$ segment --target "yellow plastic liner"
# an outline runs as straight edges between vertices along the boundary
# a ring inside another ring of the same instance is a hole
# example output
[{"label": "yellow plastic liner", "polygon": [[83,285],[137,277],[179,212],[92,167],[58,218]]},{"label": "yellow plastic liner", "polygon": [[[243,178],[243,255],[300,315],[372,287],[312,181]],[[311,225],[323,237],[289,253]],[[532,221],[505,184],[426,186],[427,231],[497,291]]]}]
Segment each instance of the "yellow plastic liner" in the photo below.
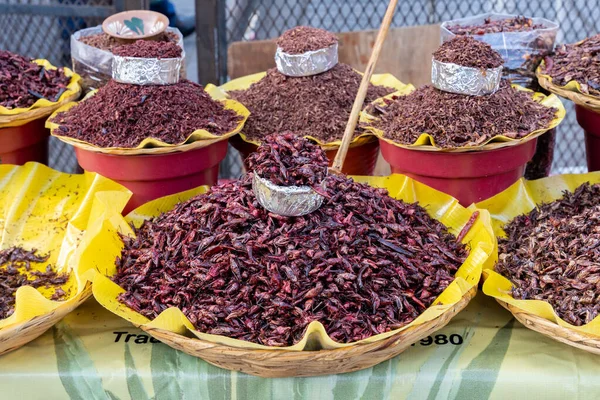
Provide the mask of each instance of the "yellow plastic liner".
[{"label": "yellow plastic liner", "polygon": [[57,272],[71,274],[69,281],[61,288],[69,295],[66,301],[53,301],[44,296],[53,294],[55,289],[35,288],[28,286],[20,287],[16,293],[15,311],[11,316],[0,321],[0,329],[23,323],[33,318],[76,303],[88,279],[94,275],[87,273],[95,267],[95,255],[102,252],[102,248],[90,246],[90,240],[105,228],[111,219],[119,217],[131,194],[128,190],[114,182],[94,173],[79,175],[64,174],[37,163],[28,163],[23,166],[0,165],[0,249],[20,246],[28,250],[37,249],[40,254],[51,254],[47,262],[31,264],[31,270],[45,271],[47,265],[52,264]]},{"label": "yellow plastic liner", "polygon": [[[226,92],[240,90],[246,90],[254,83],[258,82],[266,76],[267,72],[261,72],[232,80],[218,87],[211,85],[207,85],[207,89],[215,92],[215,98],[225,99],[229,97]],[[384,74],[374,74],[371,79],[371,84],[381,86],[385,86],[393,88],[397,90],[395,93],[407,94],[414,90],[414,86],[410,84],[405,84],[397,79],[391,74],[388,73]],[[338,148],[341,144],[341,139],[329,142],[324,142],[312,136],[305,136],[318,144],[322,147],[329,149]],[[351,145],[358,145],[368,142],[372,136],[371,132],[365,131],[366,132],[353,138]],[[259,146],[261,141],[248,139],[243,130],[240,133],[241,138],[246,142]],[[362,72],[356,71],[362,76]],[[221,90],[220,94],[217,90]]]},{"label": "yellow plastic liner", "polygon": [[[360,122],[366,126],[366,129],[379,138],[395,146],[403,148],[418,148],[420,150],[450,152],[460,152],[476,150],[491,150],[511,145],[515,145],[523,141],[539,136],[545,132],[559,125],[565,117],[566,111],[560,99],[554,94],[547,95],[513,84],[512,87],[520,91],[531,92],[533,100],[549,108],[556,108],[557,110],[555,117],[546,128],[533,131],[519,139],[510,138],[503,135],[498,135],[491,138],[479,145],[475,146],[470,146],[443,148],[437,146],[433,137],[427,133],[422,133],[415,142],[409,145],[398,143],[386,137],[383,131],[371,125],[377,118],[364,112],[360,115]],[[392,97],[410,94],[410,92],[396,92],[375,101],[371,104],[384,104],[384,99],[391,99]]]},{"label": "yellow plastic liner", "polygon": [[[97,255],[96,263],[101,273],[95,276],[93,287],[93,295],[107,309],[137,326],[145,326],[163,329],[182,334],[188,331],[200,339],[240,348],[255,349],[273,349],[275,348],[217,335],[212,335],[198,332],[178,308],[169,308],[152,321],[119,302],[117,298],[124,290],[108,278],[116,273],[115,258],[120,255],[123,244],[116,232],[133,235],[133,231],[127,223],[133,223],[137,228],[144,221],[172,209],[178,203],[205,191],[205,186],[189,191],[155,200],[144,205],[135,210],[124,219],[110,221],[115,224],[112,229],[100,231],[90,243],[102,243],[102,252]],[[457,272],[455,279],[427,310],[411,323],[397,330],[373,336],[360,342],[372,342],[385,338],[410,327],[435,319],[457,302],[469,291],[478,284],[483,266],[490,268],[495,261],[495,238],[493,234],[489,212],[480,209],[480,215],[462,242],[470,245],[470,253],[467,259]],[[357,181],[388,189],[391,196],[409,202],[418,201],[428,212],[434,218],[446,225],[453,234],[458,235],[475,210],[462,207],[451,197],[401,175],[394,175],[387,177],[354,177]],[[332,349],[346,347],[359,342],[341,344],[334,341],[328,336],[322,324],[315,321],[310,324],[303,339],[295,345],[276,349],[298,351],[309,349]]]},{"label": "yellow plastic liner", "polygon": [[[479,208],[487,209],[491,215],[494,232],[497,237],[505,237],[504,226],[517,216],[528,213],[538,205],[556,200],[563,197],[563,191],[573,192],[577,187],[586,182],[594,183],[600,183],[600,171],[584,174],[573,174],[554,176],[533,181],[520,180],[501,193],[476,205]],[[600,336],[600,316],[583,326],[575,326],[568,323],[558,316],[548,302],[537,300],[517,300],[513,298],[511,293],[513,285],[507,278],[490,269],[484,268],[485,281],[483,287],[483,293],[505,302],[527,312],[553,322],[563,327],[586,333]]]},{"label": "yellow plastic liner", "polygon": [[[110,154],[124,154],[131,155],[148,153],[147,149],[153,149],[152,153],[166,153],[171,152],[185,144],[190,144],[202,141],[207,141],[206,145],[225,140],[239,133],[243,127],[250,113],[244,106],[235,100],[214,98],[211,91],[206,90],[209,95],[214,99],[222,103],[225,108],[233,111],[242,118],[234,129],[222,135],[216,135],[204,129],[199,129],[194,131],[188,136],[184,142],[177,144],[169,144],[161,140],[152,137],[146,138],[135,148],[112,147],[100,147],[84,141],[61,135],[59,127],[60,125],[51,121],[57,114],[67,111],[78,104],[77,102],[71,102],[57,109],[48,119],[46,123],[46,128],[50,129],[52,135],[58,138],[62,141],[85,150]],[[94,90],[87,94],[82,100],[83,102],[95,94],[98,90]],[[195,148],[204,146],[194,146]]]},{"label": "yellow plastic liner", "polygon": [[[80,76],[69,69],[65,67],[64,70],[66,76],[71,78],[70,82],[67,86],[65,91],[64,91],[56,102],[45,99],[38,99],[32,106],[25,108],[7,108],[3,106],[0,106],[0,116],[21,114],[36,108],[49,107],[56,105],[63,101],[65,99],[75,94],[79,93],[81,89],[79,84]],[[47,69],[52,70],[58,69],[52,65],[48,60],[38,59],[32,61],[35,63],[43,66]]]}]

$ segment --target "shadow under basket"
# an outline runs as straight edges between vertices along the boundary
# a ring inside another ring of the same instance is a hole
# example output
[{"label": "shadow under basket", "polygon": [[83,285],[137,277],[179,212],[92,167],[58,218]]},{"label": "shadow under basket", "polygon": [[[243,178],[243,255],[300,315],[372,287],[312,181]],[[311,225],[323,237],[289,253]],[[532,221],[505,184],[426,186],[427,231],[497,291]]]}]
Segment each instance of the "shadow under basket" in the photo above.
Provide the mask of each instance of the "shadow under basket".
[{"label": "shadow under basket", "polygon": [[[354,175],[368,176],[373,175],[377,161],[379,150],[379,144],[377,138],[373,138],[364,144],[349,147],[342,171],[345,175]],[[230,143],[235,149],[239,151],[244,164],[244,168],[248,171],[248,166],[245,159],[259,147],[254,144],[246,142],[238,135],[230,137]],[[332,150],[325,151],[330,167],[337,153],[337,148]]]},{"label": "shadow under basket", "polygon": [[526,165],[532,158],[535,152],[537,139],[532,139],[516,145],[493,150],[465,152],[450,152],[430,151],[402,148],[380,139],[380,144],[383,157],[390,165],[392,173],[404,174],[420,182],[440,191],[448,194],[459,200],[460,204],[466,207],[473,203],[480,202],[501,192],[523,177]]},{"label": "shadow under basket", "polygon": [[123,215],[151,200],[205,185],[211,186],[217,184],[220,162],[225,158],[227,151],[227,141],[223,140],[205,147],[185,151],[151,155],[116,155],[89,151],[79,148],[74,148],[79,165],[85,170],[95,172],[117,182],[132,191],[133,195],[124,210]]},{"label": "shadow under basket", "polygon": [[576,103],[575,108],[577,121],[584,131],[585,135],[585,143],[587,164],[589,172],[600,171],[600,114],[584,107]]},{"label": "shadow under basket", "polygon": [[0,164],[7,164],[22,165],[28,162],[36,162],[48,165],[48,142],[50,134],[49,130],[45,128],[46,116],[20,126],[0,128]]}]

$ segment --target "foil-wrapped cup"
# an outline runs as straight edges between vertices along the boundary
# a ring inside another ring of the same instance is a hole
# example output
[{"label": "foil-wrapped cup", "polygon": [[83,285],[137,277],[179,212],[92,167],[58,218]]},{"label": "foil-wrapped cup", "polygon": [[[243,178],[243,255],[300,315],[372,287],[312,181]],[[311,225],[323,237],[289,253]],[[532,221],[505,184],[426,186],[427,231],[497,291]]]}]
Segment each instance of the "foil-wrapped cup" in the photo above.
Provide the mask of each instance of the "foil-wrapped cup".
[{"label": "foil-wrapped cup", "polygon": [[432,63],[431,78],[433,86],[440,90],[453,93],[478,96],[491,94],[497,91],[500,86],[502,75],[502,66],[496,68],[486,69],[481,69],[463,66],[452,63],[445,63],[433,59]]},{"label": "foil-wrapped cup", "polygon": [[338,62],[338,45],[337,43],[329,47],[299,54],[289,54],[284,52],[278,46],[275,55],[275,60],[278,71],[287,76],[296,77],[316,75],[327,71],[334,67]]},{"label": "foil-wrapped cup", "polygon": [[260,205],[264,208],[273,213],[284,216],[300,216],[308,214],[318,209],[321,205],[324,198],[309,186],[292,186],[286,187],[273,184],[272,182],[254,174],[253,181],[253,191]]},{"label": "foil-wrapped cup", "polygon": [[180,76],[180,70],[183,62],[183,58],[164,58],[160,59],[156,58],[125,57],[114,55],[112,63],[112,78],[118,82],[139,85],[165,85],[178,83]]}]

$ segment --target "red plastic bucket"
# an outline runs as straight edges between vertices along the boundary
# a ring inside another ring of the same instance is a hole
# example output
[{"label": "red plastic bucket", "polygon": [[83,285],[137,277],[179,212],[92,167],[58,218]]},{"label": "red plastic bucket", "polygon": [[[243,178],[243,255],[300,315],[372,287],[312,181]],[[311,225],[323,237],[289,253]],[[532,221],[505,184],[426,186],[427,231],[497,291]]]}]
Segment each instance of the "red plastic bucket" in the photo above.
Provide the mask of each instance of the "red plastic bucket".
[{"label": "red plastic bucket", "polygon": [[[350,147],[348,151],[342,172],[348,175],[372,175],[376,165],[379,149],[379,143],[375,138],[359,146]],[[239,135],[230,138],[230,142],[233,147],[240,152],[245,168],[249,169],[245,161],[247,157],[257,149],[256,145],[243,141]],[[325,151],[331,166],[338,149]]]},{"label": "red plastic bucket", "polygon": [[123,213],[125,214],[139,206],[154,199],[194,188],[203,185],[213,185],[217,183],[220,162],[225,158],[227,151],[227,141],[221,141],[206,147],[182,152],[153,155],[138,155],[130,156],[106,154],[75,148],[75,152],[79,163],[84,170],[98,173],[119,183],[131,190],[133,195]]},{"label": "red plastic bucket", "polygon": [[584,130],[585,136],[586,158],[587,159],[588,171],[600,171],[600,114],[579,105],[575,105],[576,113],[576,117],[579,124]]},{"label": "red plastic bucket", "polygon": [[390,164],[392,173],[400,173],[411,177],[418,181],[454,197],[464,206],[484,200],[499,193],[507,188],[523,176],[526,164],[534,156],[537,138],[515,146],[507,147],[495,150],[457,153],[435,152],[414,150],[397,147],[382,140],[380,142],[383,157]]},{"label": "red plastic bucket", "polygon": [[9,164],[22,165],[31,161],[48,165],[48,141],[50,133],[45,127],[45,118],[41,118],[20,126],[0,128],[0,164]]}]

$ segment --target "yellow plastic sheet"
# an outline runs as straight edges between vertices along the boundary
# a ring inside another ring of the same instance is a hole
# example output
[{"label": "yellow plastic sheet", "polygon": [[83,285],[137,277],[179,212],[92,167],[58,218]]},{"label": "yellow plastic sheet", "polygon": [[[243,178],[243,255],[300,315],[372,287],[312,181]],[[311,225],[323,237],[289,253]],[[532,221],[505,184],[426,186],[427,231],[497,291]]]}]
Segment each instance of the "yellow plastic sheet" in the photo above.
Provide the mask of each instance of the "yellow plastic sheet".
[{"label": "yellow plastic sheet", "polygon": [[[34,109],[54,106],[60,103],[66,99],[80,92],[81,89],[79,84],[80,76],[69,69],[65,67],[64,70],[66,76],[71,78],[70,82],[65,90],[56,102],[45,99],[39,99],[31,106],[27,108],[12,108],[10,109],[0,105],[0,116],[5,115],[12,115],[21,114]],[[47,60],[40,59],[32,61],[47,68],[45,69],[53,70],[57,68],[51,64]]]},{"label": "yellow plastic sheet", "polygon": [[[403,148],[414,148],[418,146],[419,150],[449,152],[480,150],[490,150],[511,145],[515,145],[524,140],[536,137],[553,128],[559,125],[564,118],[566,113],[563,104],[557,96],[553,94],[547,96],[542,93],[536,92],[513,84],[512,87],[520,91],[531,92],[533,100],[549,108],[554,108],[558,109],[555,117],[546,128],[533,131],[524,137],[519,139],[510,138],[503,135],[499,135],[491,138],[479,145],[475,146],[466,146],[455,148],[441,148],[436,146],[434,138],[429,133],[422,133],[416,141],[409,145],[401,144],[394,141],[392,139],[386,138],[383,131],[370,125],[377,118],[363,112],[359,121],[366,125],[366,129],[379,138],[395,146]],[[383,104],[385,99],[410,94],[410,92],[396,92],[377,100],[372,104]]]},{"label": "yellow plastic sheet", "polygon": [[[61,135],[58,124],[50,121],[58,114],[67,111],[78,104],[77,102],[71,102],[57,109],[48,119],[46,123],[46,128],[50,129],[52,135],[69,144],[86,150],[111,154],[126,154],[130,155],[148,153],[143,149],[161,149],[165,152],[172,152],[174,147],[179,147],[185,144],[190,144],[202,141],[205,141],[211,144],[228,138],[240,132],[250,114],[248,110],[241,104],[235,100],[227,99],[214,99],[221,102],[225,109],[233,110],[237,115],[243,117],[234,129],[222,135],[215,135],[204,129],[199,129],[191,133],[184,142],[177,144],[169,144],[161,140],[152,137],[146,138],[135,148],[108,147],[104,148],[99,147],[88,142]],[[94,90],[86,95],[82,101],[86,100],[95,94],[98,90]],[[212,96],[211,92],[207,91],[208,94]],[[157,153],[161,151],[155,151],[152,153]]]},{"label": "yellow plastic sheet", "polygon": [[[214,92],[215,98],[219,98],[223,99],[228,98],[227,92],[231,91],[248,89],[252,84],[257,82],[266,76],[266,72],[261,72],[232,80],[217,88],[212,85],[207,86],[207,92],[209,89]],[[390,74],[374,74],[370,82],[374,85],[391,87],[397,90],[395,93],[407,94],[414,90],[414,86],[410,84],[405,84]],[[329,142],[324,142],[312,136],[305,136],[325,148],[332,149],[339,147],[342,139]],[[371,132],[366,132],[353,138],[351,145],[357,145],[365,143],[371,139]],[[248,139],[242,130],[239,134],[244,141],[259,146],[261,141]],[[216,89],[221,90],[220,94]],[[356,71],[361,75],[363,73]]]},{"label": "yellow plastic sheet", "polygon": [[[555,176],[533,181],[527,181],[522,179],[501,193],[476,205],[479,208],[487,209],[491,214],[494,231],[497,237],[506,237],[503,227],[515,217],[529,212],[538,205],[556,200],[562,197],[564,191],[573,192],[577,187],[586,182],[594,183],[600,183],[600,171],[584,174],[574,174]],[[508,279],[497,273],[492,269],[484,269],[485,281],[483,287],[483,292],[488,295],[535,315],[556,323],[560,326],[591,334],[600,336],[600,317],[597,317],[589,323],[580,327],[569,324],[558,316],[548,302],[536,300],[515,300],[511,294],[512,284]]]},{"label": "yellow plastic sheet", "polygon": [[[240,348],[265,349],[270,347],[217,335],[210,335],[196,331],[190,322],[178,308],[167,309],[152,321],[119,302],[117,298],[124,290],[108,278],[116,273],[115,258],[119,256],[123,245],[116,232],[122,232],[129,235],[134,235],[127,222],[140,226],[143,221],[171,209],[179,202],[204,192],[206,188],[202,187],[181,194],[165,197],[146,204],[134,211],[121,221],[112,220],[115,224],[112,229],[99,232],[92,242],[102,243],[103,252],[98,254],[97,264],[101,273],[95,277],[93,287],[94,297],[108,310],[122,317],[137,326],[145,326],[163,329],[183,334],[188,330],[201,339],[224,344]],[[467,260],[457,271],[456,278],[428,309],[414,321],[400,329],[368,338],[363,342],[372,342],[392,335],[409,327],[427,322],[437,317],[456,303],[470,290],[478,284],[483,266],[491,267],[495,261],[494,247],[495,241],[488,212],[482,209],[479,216],[463,241],[469,245],[471,250]],[[357,181],[364,182],[376,187],[388,188],[391,196],[409,202],[417,201],[424,206],[432,217],[440,221],[449,228],[456,236],[472,215],[475,209],[465,209],[453,198],[401,175],[393,175],[388,177],[355,177]],[[293,346],[277,349],[298,351],[308,349],[329,349],[346,347],[352,345],[336,343],[326,333],[323,325],[318,322],[311,322],[303,339]]]},{"label": "yellow plastic sheet", "polygon": [[29,163],[23,166],[0,165],[0,249],[20,246],[28,250],[37,249],[40,254],[50,253],[50,258],[44,263],[30,265],[33,270],[45,271],[47,264],[53,264],[58,272],[70,274],[70,279],[62,288],[69,294],[66,301],[52,301],[44,296],[54,293],[54,289],[35,289],[29,286],[20,287],[16,293],[15,312],[11,316],[0,321],[0,329],[23,323],[34,317],[46,314],[58,308],[67,307],[76,302],[84,287],[86,281],[94,275],[86,275],[95,265],[94,254],[102,252],[102,247],[90,247],[90,239],[106,228],[108,221],[120,215],[131,194],[127,189],[97,174],[74,175],[62,173],[36,163]]}]

